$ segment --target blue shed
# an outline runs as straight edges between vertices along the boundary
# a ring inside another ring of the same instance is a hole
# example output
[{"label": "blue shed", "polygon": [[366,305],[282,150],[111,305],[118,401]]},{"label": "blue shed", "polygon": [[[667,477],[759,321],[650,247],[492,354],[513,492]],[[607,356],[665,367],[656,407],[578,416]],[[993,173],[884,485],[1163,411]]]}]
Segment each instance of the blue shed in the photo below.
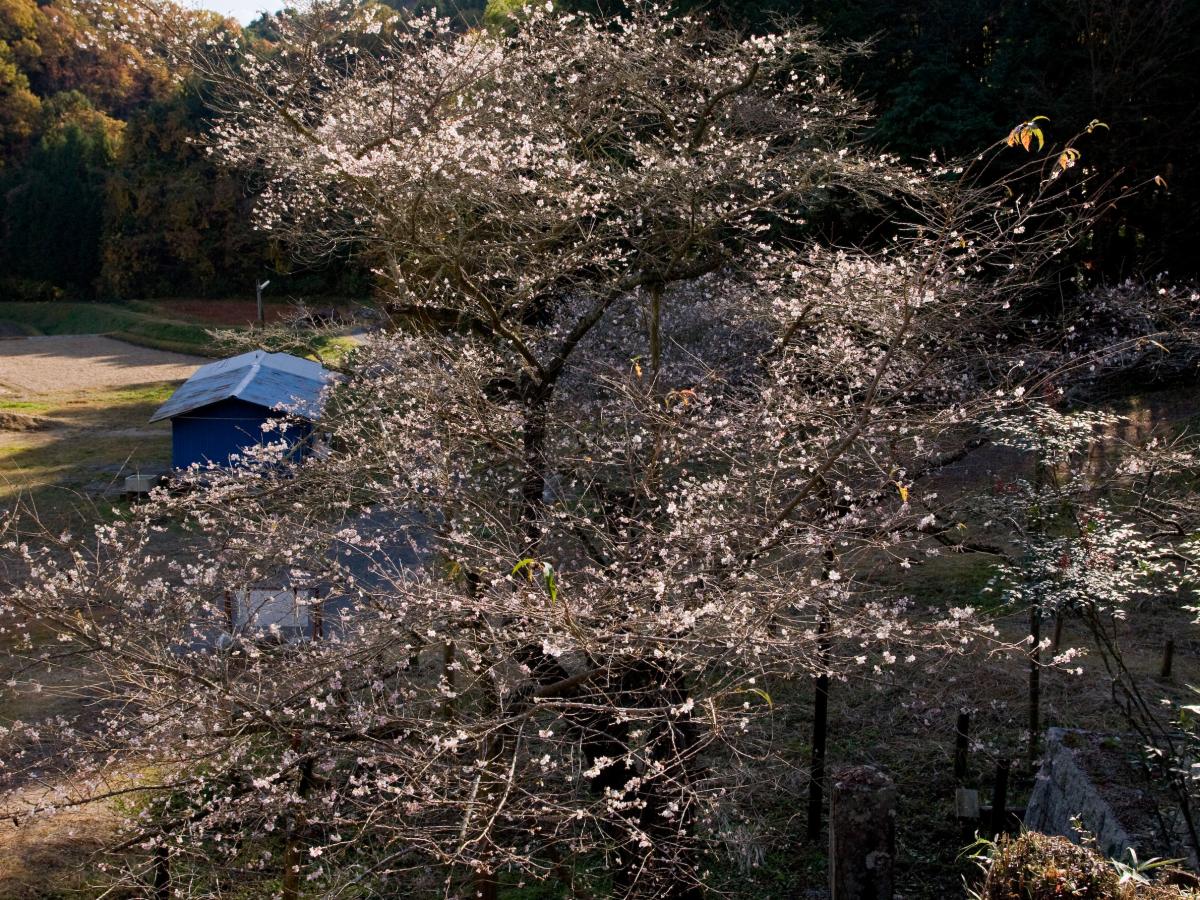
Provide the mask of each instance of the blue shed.
[{"label": "blue shed", "polygon": [[[177,469],[204,462],[224,464],[248,447],[285,437],[294,447],[309,438],[323,402],[323,392],[334,376],[320,364],[287,354],[258,350],[202,366],[151,416],[151,422],[169,419],[172,424],[172,463]],[[263,424],[289,415],[302,420],[289,423],[283,431],[263,432]]]}]

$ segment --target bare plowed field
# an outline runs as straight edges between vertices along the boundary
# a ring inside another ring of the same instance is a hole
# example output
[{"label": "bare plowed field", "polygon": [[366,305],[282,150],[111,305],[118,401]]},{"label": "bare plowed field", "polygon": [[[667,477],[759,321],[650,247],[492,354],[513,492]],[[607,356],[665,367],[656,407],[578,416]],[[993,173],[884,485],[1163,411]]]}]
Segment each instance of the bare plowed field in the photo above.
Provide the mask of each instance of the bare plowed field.
[{"label": "bare plowed field", "polygon": [[0,396],[24,396],[98,390],[185,379],[200,365],[209,360],[177,353],[139,347],[103,336],[81,335],[14,338],[0,340]]}]

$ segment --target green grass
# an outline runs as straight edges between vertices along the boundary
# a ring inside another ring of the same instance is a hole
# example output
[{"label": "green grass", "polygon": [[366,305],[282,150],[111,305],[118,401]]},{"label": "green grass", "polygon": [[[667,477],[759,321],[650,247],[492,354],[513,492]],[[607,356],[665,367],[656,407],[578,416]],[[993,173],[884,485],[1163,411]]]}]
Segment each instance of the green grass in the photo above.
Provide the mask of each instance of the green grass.
[{"label": "green grass", "polygon": [[42,401],[20,401],[0,399],[0,410],[10,412],[14,412],[27,413],[33,415],[44,413],[55,407],[54,403]]},{"label": "green grass", "polygon": [[346,358],[358,345],[351,337],[323,335],[314,341],[310,355],[318,361],[336,366],[344,362]]},{"label": "green grass", "polygon": [[102,513],[87,499],[98,485],[114,485],[121,476],[140,470],[164,469],[170,460],[170,429],[165,423],[148,424],[149,415],[174,392],[175,383],[166,382],[115,390],[26,400],[0,400],[0,410],[31,414],[46,419],[52,427],[47,430],[26,432],[0,432],[0,505],[11,507],[18,502],[54,519],[73,518],[86,508],[87,515]]},{"label": "green grass", "polygon": [[67,424],[90,424],[101,425],[105,423],[131,426],[145,424],[142,415],[147,409],[154,410],[170,397],[178,386],[177,382],[160,382],[68,397],[50,396],[33,400],[16,400],[0,397],[0,411],[17,412],[33,415],[50,415],[67,420]]},{"label": "green grass", "polygon": [[43,335],[104,334],[135,344],[160,349],[193,354],[216,355],[219,351],[203,324],[165,318],[146,304],[81,303],[71,302],[0,302],[0,321],[12,323],[27,333]]}]

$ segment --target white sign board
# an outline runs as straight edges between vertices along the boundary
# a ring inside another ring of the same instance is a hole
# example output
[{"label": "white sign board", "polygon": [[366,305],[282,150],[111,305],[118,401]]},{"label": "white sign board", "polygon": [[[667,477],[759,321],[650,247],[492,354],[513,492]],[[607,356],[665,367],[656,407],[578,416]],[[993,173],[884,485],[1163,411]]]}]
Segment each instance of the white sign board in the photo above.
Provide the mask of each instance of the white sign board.
[{"label": "white sign board", "polygon": [[294,590],[290,589],[272,590],[253,589],[235,592],[236,604],[236,620],[238,627],[248,627],[274,631],[286,629],[308,629],[310,625],[311,592],[307,590]]}]

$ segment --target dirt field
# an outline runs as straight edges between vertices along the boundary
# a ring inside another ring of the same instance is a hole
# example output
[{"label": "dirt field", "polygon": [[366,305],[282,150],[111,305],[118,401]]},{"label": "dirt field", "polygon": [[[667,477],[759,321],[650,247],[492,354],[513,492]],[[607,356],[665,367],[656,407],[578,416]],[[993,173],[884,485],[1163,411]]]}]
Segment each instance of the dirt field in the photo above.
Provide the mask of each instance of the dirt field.
[{"label": "dirt field", "polygon": [[[228,327],[250,326],[257,322],[257,304],[252,300],[218,300],[204,299],[198,300],[174,299],[157,305],[162,315],[169,317],[184,317],[197,320],[209,325]],[[298,305],[275,302],[264,304],[264,316],[267,322],[276,323],[290,318],[298,313]],[[331,305],[317,302],[318,307]]]},{"label": "dirt field", "polygon": [[104,336],[66,336],[13,338],[0,340],[0,396],[23,396],[106,389],[184,379],[208,359],[139,347]]},{"label": "dirt field", "polygon": [[[0,338],[0,512],[18,505],[52,523],[86,521],[104,514],[104,504],[116,503],[125,473],[165,469],[170,457],[170,428],[166,423],[146,424],[150,415],[204,359],[144,348],[100,336]],[[96,895],[85,887],[94,877],[92,854],[111,838],[117,814],[111,802],[69,809],[49,820],[26,821],[24,807],[46,801],[52,783],[31,783],[0,809],[0,898],[11,900]],[[51,686],[46,693],[0,687],[0,727],[12,719],[35,720],[45,716],[86,714],[84,702],[70,681],[60,685],[52,673],[43,675]],[[11,676],[9,648],[0,636],[0,684]]]}]

